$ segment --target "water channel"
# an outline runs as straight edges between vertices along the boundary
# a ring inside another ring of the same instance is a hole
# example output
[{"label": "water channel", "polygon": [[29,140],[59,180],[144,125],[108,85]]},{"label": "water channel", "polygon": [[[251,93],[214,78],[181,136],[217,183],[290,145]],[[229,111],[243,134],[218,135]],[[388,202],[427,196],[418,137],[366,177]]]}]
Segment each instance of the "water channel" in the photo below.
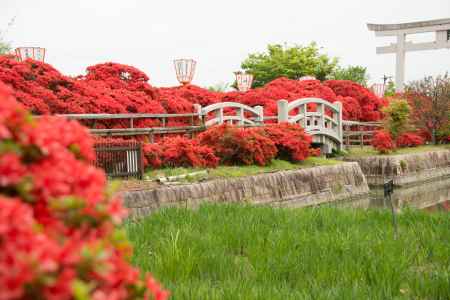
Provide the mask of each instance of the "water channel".
[{"label": "water channel", "polygon": [[[441,178],[441,179],[404,187],[395,187],[392,196],[392,202],[397,211],[401,210],[406,207],[408,207],[430,211],[441,211],[450,212],[450,177]],[[369,196],[361,199],[346,201],[344,206],[360,207],[364,207],[368,208],[372,207],[383,208],[391,208],[390,203],[384,196],[384,189],[379,187],[377,188],[371,188]]]}]

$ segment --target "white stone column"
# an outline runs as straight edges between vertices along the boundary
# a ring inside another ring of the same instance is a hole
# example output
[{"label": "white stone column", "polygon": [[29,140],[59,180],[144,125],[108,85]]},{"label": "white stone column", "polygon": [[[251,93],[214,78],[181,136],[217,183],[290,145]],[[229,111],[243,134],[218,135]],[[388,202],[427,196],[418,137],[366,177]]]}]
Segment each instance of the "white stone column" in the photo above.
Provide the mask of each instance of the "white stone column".
[{"label": "white stone column", "polygon": [[406,35],[403,33],[397,35],[397,43],[396,64],[396,92],[403,92],[404,90],[405,64],[405,45]]},{"label": "white stone column", "polygon": [[287,122],[288,122],[289,118],[288,105],[288,101],[286,100],[280,100],[277,102],[278,114],[278,123]]}]

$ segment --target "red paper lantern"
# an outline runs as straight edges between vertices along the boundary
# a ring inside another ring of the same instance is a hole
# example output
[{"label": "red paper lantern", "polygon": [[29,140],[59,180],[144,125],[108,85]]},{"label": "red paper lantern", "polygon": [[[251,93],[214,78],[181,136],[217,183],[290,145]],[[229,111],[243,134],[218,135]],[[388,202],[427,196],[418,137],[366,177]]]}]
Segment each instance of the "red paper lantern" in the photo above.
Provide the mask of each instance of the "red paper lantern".
[{"label": "red paper lantern", "polygon": [[238,90],[242,92],[245,92],[251,89],[252,84],[253,80],[253,76],[254,75],[241,72],[235,72],[237,85]]},{"label": "red paper lantern", "polygon": [[177,59],[175,60],[174,61],[174,65],[176,73],[177,79],[180,83],[184,85],[189,84],[192,82],[195,72],[196,65],[196,61],[192,59]]},{"label": "red paper lantern", "polygon": [[46,50],[45,48],[35,47],[19,47],[15,49],[15,53],[18,60],[20,61],[24,61],[29,58],[35,60],[39,61],[44,62],[45,58]]}]

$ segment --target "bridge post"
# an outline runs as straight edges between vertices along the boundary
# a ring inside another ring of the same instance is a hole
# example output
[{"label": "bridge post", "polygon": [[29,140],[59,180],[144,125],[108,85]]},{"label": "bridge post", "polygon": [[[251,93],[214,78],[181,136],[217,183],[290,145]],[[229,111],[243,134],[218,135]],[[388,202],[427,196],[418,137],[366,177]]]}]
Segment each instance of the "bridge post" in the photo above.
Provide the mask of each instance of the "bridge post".
[{"label": "bridge post", "polygon": [[288,122],[289,115],[288,112],[288,101],[286,100],[279,100],[278,102],[277,100],[278,116],[278,123],[287,122]]},{"label": "bridge post", "polygon": [[341,102],[337,101],[338,102],[334,102],[335,107],[336,107],[338,112],[336,117],[338,132],[339,141],[338,150],[343,150],[343,123],[342,119],[343,107]]},{"label": "bridge post", "polygon": [[[198,116],[200,123],[201,126],[204,126],[204,119],[202,113],[202,106],[199,104],[194,104],[193,106],[194,108],[194,112],[199,115]],[[192,124],[193,126],[196,124]]]},{"label": "bridge post", "polygon": [[255,121],[260,123],[263,124],[264,122],[264,110],[262,106],[255,106],[254,109],[258,114],[258,116]]}]

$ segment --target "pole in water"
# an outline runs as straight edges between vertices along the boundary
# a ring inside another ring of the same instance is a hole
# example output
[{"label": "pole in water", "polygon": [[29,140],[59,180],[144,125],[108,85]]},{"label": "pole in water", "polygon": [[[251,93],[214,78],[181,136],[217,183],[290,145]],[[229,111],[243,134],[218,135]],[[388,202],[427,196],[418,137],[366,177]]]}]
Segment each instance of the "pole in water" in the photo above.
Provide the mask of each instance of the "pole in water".
[{"label": "pole in water", "polygon": [[385,183],[384,184],[384,196],[385,200],[387,197],[389,200],[390,205],[392,214],[392,220],[394,231],[394,238],[397,239],[398,233],[397,223],[395,210],[394,205],[392,201],[392,194],[394,191],[394,184],[393,179],[392,179]]}]

